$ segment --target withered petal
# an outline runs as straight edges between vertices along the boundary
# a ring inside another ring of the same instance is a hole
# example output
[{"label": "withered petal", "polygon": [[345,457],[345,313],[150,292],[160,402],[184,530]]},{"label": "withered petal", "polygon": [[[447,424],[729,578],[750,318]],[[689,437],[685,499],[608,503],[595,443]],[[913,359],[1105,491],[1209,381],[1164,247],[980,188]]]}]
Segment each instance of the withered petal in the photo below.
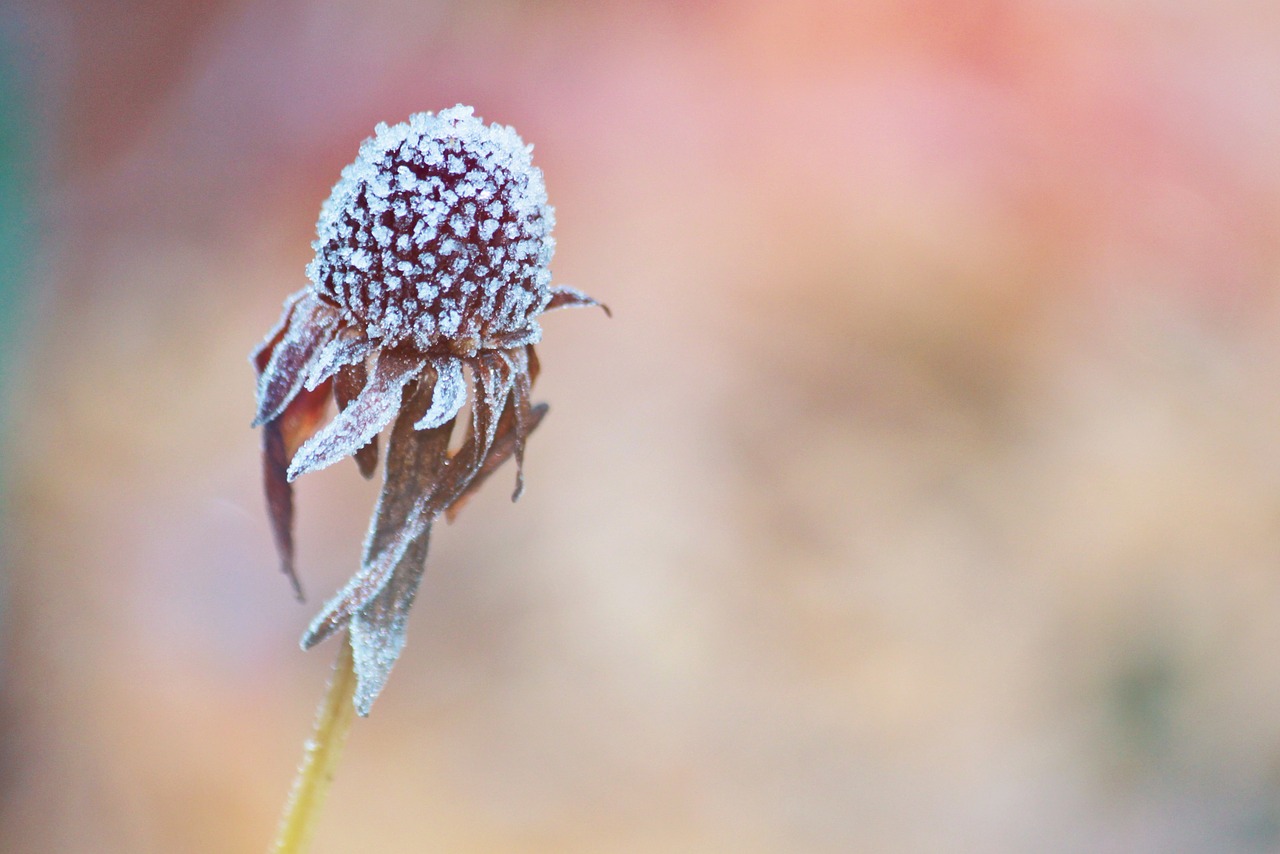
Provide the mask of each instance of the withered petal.
[{"label": "withered petal", "polygon": [[[484,481],[514,454],[515,446],[515,425],[513,412],[508,410],[500,421],[498,430],[489,453],[484,462],[465,489],[449,506],[446,511],[446,519],[452,523],[460,510],[474,495]],[[548,404],[544,403],[532,407],[528,414],[525,433],[527,438],[540,424],[549,410]]]},{"label": "withered petal", "polygon": [[610,318],[612,314],[608,306],[596,300],[585,293],[573,288],[561,286],[551,289],[551,297],[545,309],[547,311],[567,307],[586,307],[599,306]]},{"label": "withered petal", "polygon": [[311,366],[304,379],[304,387],[310,389],[333,376],[344,367],[365,361],[375,348],[375,344],[362,334],[349,333],[336,336],[322,347],[311,361]]},{"label": "withered petal", "polygon": [[[429,499],[437,484],[440,471],[444,468],[453,421],[432,430],[418,431],[412,426],[426,409],[431,397],[429,377],[411,391],[408,403],[397,419],[389,441],[383,487],[366,542],[362,568],[313,621],[302,641],[303,648],[309,648],[342,627],[358,611],[371,601],[402,567],[413,567],[409,559],[420,540],[424,549],[430,526],[430,517],[424,525],[417,505]],[[387,559],[392,551],[395,559]]]},{"label": "withered petal", "polygon": [[372,374],[360,395],[300,449],[290,465],[288,477],[291,481],[304,473],[324,468],[364,446],[392,420],[400,409],[404,387],[424,369],[428,357],[407,348],[380,351]]},{"label": "withered petal", "polygon": [[[345,410],[352,401],[356,399],[367,383],[367,370],[364,361],[359,361],[341,368],[334,376],[333,383],[336,403],[339,411]],[[354,457],[360,472],[364,478],[368,479],[375,475],[378,457],[378,436],[374,435],[368,444],[354,451]]]},{"label": "withered petal", "polygon": [[294,308],[282,337],[271,350],[270,358],[260,375],[257,397],[258,407],[253,426],[259,426],[277,417],[301,389],[305,375],[314,356],[333,334],[333,310],[312,296],[302,298]]},{"label": "withered petal", "polygon": [[281,315],[275,326],[271,328],[259,345],[250,353],[249,360],[258,376],[263,373],[271,357],[272,352],[283,336],[285,331],[289,324],[297,305],[307,293],[309,289],[304,288],[288,296],[284,301]]},{"label": "withered petal", "polygon": [[442,358],[434,362],[437,377],[435,383],[430,405],[421,418],[415,425],[415,429],[422,430],[431,429],[454,419],[467,401],[467,389],[461,360],[457,358]]},{"label": "withered petal", "polygon": [[531,384],[526,365],[518,363],[513,379],[512,402],[511,410],[514,424],[513,434],[514,452],[517,466],[516,483],[512,496],[512,501],[517,501],[523,493],[524,482],[523,475],[523,464],[525,440],[530,429],[529,422],[531,415]]},{"label": "withered petal", "polygon": [[348,628],[352,644],[357,682],[354,701],[357,714],[367,716],[372,704],[382,690],[405,644],[407,618],[425,569],[430,531],[429,525],[408,547],[385,586],[352,617]]},{"label": "withered petal", "polygon": [[303,595],[295,567],[295,555],[292,531],[293,513],[292,487],[287,478],[287,469],[294,452],[315,430],[323,416],[331,387],[327,383],[313,391],[304,391],[294,398],[279,417],[263,426],[263,466],[264,486],[274,538],[284,574],[290,579],[298,598],[302,601]]},{"label": "withered petal", "polygon": [[475,365],[475,391],[470,434],[456,453],[431,473],[431,480],[413,498],[403,515],[403,524],[393,529],[376,521],[366,548],[365,560],[361,568],[344,589],[311,625],[303,639],[303,648],[309,648],[345,624],[352,614],[373,597],[388,580],[410,546],[431,524],[435,519],[463,494],[480,469],[492,445],[499,417],[510,390],[510,363],[495,354],[485,354],[477,359]]}]

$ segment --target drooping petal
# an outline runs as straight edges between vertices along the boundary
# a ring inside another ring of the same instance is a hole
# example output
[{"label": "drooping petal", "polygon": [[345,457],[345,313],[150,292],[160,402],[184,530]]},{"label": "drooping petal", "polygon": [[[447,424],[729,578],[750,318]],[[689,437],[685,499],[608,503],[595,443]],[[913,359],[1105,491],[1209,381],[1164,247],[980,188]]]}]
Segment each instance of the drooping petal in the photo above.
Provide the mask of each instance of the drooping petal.
[{"label": "drooping petal", "polygon": [[430,525],[411,542],[386,585],[352,617],[349,627],[357,679],[354,701],[357,714],[367,716],[372,704],[382,690],[405,644],[407,618],[425,569],[430,531]]},{"label": "drooping petal", "polygon": [[[445,466],[453,421],[429,431],[415,431],[413,424],[425,410],[430,400],[430,382],[422,382],[411,394],[408,403],[393,428],[388,448],[383,487],[366,542],[362,568],[325,607],[312,623],[302,640],[303,648],[309,648],[342,627],[358,611],[371,601],[397,572],[409,572],[412,568],[410,557],[416,542],[421,541],[424,548],[430,524],[421,524],[419,505],[429,499]],[[378,560],[389,550],[395,551],[394,560]]]},{"label": "drooping petal", "polygon": [[548,311],[565,307],[585,307],[598,306],[605,312],[607,316],[611,317],[611,312],[607,305],[599,302],[585,293],[576,289],[562,286],[552,288],[549,302],[544,310]]},{"label": "drooping petal", "polygon": [[437,376],[430,406],[420,420],[415,424],[415,428],[421,430],[431,429],[453,419],[465,404],[467,397],[467,389],[461,360],[457,358],[443,358],[435,361]]},{"label": "drooping petal", "polygon": [[[367,383],[367,371],[363,361],[359,361],[339,369],[333,378],[335,400],[339,411],[345,410],[353,400],[357,398]],[[371,478],[376,470],[378,455],[378,436],[374,435],[368,444],[354,451],[354,457],[360,472],[367,479]]]},{"label": "drooping petal", "polygon": [[313,358],[334,333],[334,310],[308,293],[293,308],[284,332],[279,341],[271,350],[270,358],[260,374],[257,398],[257,413],[252,426],[259,426],[276,418],[300,390]]},{"label": "drooping petal", "polygon": [[521,372],[516,374],[513,389],[512,411],[515,425],[513,433],[514,454],[517,466],[515,487],[512,496],[512,501],[517,501],[523,493],[524,482],[523,475],[523,465],[525,442],[528,433],[532,407],[530,385],[527,373]]},{"label": "drooping petal", "polygon": [[[460,510],[492,473],[513,456],[515,448],[515,428],[514,413],[509,409],[500,421],[497,433],[489,453],[481,467],[461,495],[450,504],[446,512],[446,519],[452,523]],[[527,418],[526,437],[538,427],[549,410],[546,402],[532,407]]]},{"label": "drooping petal", "polygon": [[392,420],[400,409],[402,394],[406,384],[421,373],[427,362],[426,356],[408,348],[399,348],[380,352],[371,376],[359,396],[298,451],[289,468],[288,477],[291,481],[304,473],[324,468],[364,446]]},{"label": "drooping petal", "polygon": [[330,390],[329,385],[325,384],[313,391],[304,391],[295,397],[280,416],[263,426],[263,466],[264,486],[273,533],[283,572],[289,579],[299,600],[304,597],[296,574],[294,545],[292,532],[293,514],[292,488],[286,474],[289,463],[300,444],[314,432],[324,414]]},{"label": "drooping petal", "polygon": [[532,345],[525,346],[527,372],[529,376],[531,385],[536,381],[540,373],[540,362],[537,356],[535,347]]}]

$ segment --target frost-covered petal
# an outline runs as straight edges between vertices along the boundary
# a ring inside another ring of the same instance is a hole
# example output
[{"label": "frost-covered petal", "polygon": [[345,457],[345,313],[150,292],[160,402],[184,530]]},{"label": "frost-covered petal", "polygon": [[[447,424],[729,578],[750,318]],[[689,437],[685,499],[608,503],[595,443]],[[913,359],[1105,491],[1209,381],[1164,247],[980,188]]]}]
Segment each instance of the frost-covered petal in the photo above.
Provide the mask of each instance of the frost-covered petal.
[{"label": "frost-covered petal", "polygon": [[[439,474],[446,464],[452,421],[432,430],[418,431],[412,426],[428,406],[430,395],[428,384],[422,383],[413,391],[404,410],[397,419],[388,446],[384,484],[366,542],[362,568],[316,617],[304,635],[302,645],[309,648],[344,626],[352,616],[374,598],[400,568],[412,565],[406,563],[416,542],[426,543],[431,519],[424,524],[420,505],[429,500],[439,480]],[[383,559],[390,553],[394,553],[393,559]]]},{"label": "frost-covered petal", "polygon": [[310,368],[304,380],[304,388],[313,389],[320,383],[332,377],[342,368],[365,360],[374,350],[374,343],[362,335],[347,334],[338,336],[324,345],[312,359]]},{"label": "frost-covered petal", "polygon": [[295,308],[300,301],[309,294],[310,288],[305,288],[287,296],[285,300],[280,318],[249,356],[250,363],[254,366],[257,375],[261,376],[269,361],[272,353],[282,337],[292,318]]},{"label": "frost-covered petal", "polygon": [[[413,542],[464,493],[481,470],[493,444],[498,422],[510,391],[512,379],[510,363],[496,354],[481,355],[475,366],[476,380],[470,433],[457,452],[432,473],[406,508],[403,524],[393,530],[381,523],[382,505],[380,500],[379,518],[368,542],[363,566],[347,587],[313,623],[304,637],[304,649],[320,641],[338,628],[385,584]],[[440,430],[450,429],[452,422],[447,422]],[[422,431],[425,436],[435,431]]]},{"label": "frost-covered petal", "polygon": [[598,306],[611,318],[611,312],[607,305],[601,303],[580,290],[561,286],[551,289],[550,298],[544,310],[548,311],[566,307],[589,307]]},{"label": "frost-covered petal", "polygon": [[[335,400],[339,411],[343,411],[356,399],[366,386],[367,380],[367,371],[363,361],[359,361],[339,369],[333,378]],[[378,455],[378,436],[374,435],[368,443],[354,452],[354,457],[360,472],[364,478],[368,479],[372,477],[376,470]]]},{"label": "frost-covered petal", "polygon": [[467,397],[467,389],[461,360],[456,358],[439,359],[434,363],[437,373],[431,404],[423,416],[415,425],[416,429],[421,430],[431,429],[453,419],[465,404]]},{"label": "frost-covered petal", "polygon": [[360,395],[324,428],[299,449],[290,466],[288,476],[291,481],[306,472],[322,469],[364,446],[392,420],[399,410],[404,387],[422,371],[426,364],[426,356],[409,349],[402,348],[380,352],[372,374]]},{"label": "frost-covered petal", "polygon": [[531,393],[531,385],[527,371],[517,370],[514,377],[512,396],[512,403],[510,410],[513,416],[514,428],[512,432],[514,454],[516,462],[516,483],[512,496],[513,501],[518,500],[522,494],[524,486],[523,467],[525,440],[531,428],[529,424],[532,412]]},{"label": "frost-covered petal", "polygon": [[260,375],[257,398],[258,406],[253,426],[259,426],[277,417],[300,390],[312,359],[333,333],[334,310],[309,294],[294,306],[286,328],[278,343],[272,348],[270,358]]},{"label": "frost-covered petal", "polygon": [[357,679],[354,701],[357,714],[367,716],[372,704],[382,690],[405,644],[407,618],[425,569],[430,531],[429,525],[409,546],[386,585],[350,619],[349,630]]}]

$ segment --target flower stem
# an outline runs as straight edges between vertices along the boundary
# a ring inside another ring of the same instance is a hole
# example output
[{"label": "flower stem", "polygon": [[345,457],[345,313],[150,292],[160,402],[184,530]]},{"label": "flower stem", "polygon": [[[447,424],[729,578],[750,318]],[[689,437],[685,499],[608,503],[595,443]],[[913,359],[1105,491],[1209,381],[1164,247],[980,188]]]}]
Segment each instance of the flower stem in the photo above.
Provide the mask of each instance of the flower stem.
[{"label": "flower stem", "polygon": [[304,757],[299,767],[269,854],[303,854],[309,847],[323,802],[342,751],[354,714],[353,697],[355,678],[350,640],[344,631],[338,656],[323,699],[317,711],[310,739],[306,743]]}]

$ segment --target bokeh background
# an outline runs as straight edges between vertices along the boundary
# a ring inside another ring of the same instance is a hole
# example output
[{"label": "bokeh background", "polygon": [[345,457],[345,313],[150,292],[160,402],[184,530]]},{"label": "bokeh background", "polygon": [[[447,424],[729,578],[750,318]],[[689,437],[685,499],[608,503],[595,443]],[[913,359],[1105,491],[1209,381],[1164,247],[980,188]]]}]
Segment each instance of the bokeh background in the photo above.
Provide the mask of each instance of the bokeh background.
[{"label": "bokeh background", "polygon": [[314,610],[353,570],[376,490],[345,463],[301,483],[299,533],[306,607],[278,574],[260,493],[249,352],[303,279],[318,205],[373,124],[464,102],[532,140],[559,216],[555,277],[608,301],[615,313],[561,312],[546,319],[539,394],[553,410],[529,448],[527,494],[516,506],[498,481],[436,538],[405,655],[371,717],[357,723],[321,824],[315,852],[1253,852],[1280,851],[1280,5],[1037,0],[573,3],[569,2],[12,0],[0,6],[0,262],[5,504],[0,632],[0,846],[7,852],[221,852],[262,850],[271,834],[334,652],[331,644],[303,655],[296,642]]}]

